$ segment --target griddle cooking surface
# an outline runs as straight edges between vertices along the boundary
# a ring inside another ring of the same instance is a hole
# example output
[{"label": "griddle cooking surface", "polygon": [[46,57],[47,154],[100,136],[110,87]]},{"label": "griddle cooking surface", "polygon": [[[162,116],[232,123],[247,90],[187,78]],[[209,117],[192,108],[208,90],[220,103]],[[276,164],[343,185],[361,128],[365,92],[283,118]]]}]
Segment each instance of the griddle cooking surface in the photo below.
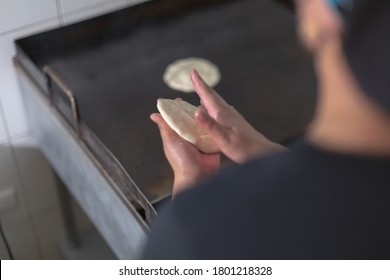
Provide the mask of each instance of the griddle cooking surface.
[{"label": "griddle cooking surface", "polygon": [[[158,97],[169,98],[180,97],[194,104],[200,103],[195,94],[184,94],[171,90],[163,83],[162,78],[166,66],[175,60],[188,57],[200,57],[210,60],[221,69],[222,79],[216,90],[260,131],[273,140],[284,141],[300,133],[310,120],[313,112],[315,86],[312,68],[295,35],[293,16],[280,5],[266,0],[206,1],[160,0],[147,3],[88,22],[68,27],[54,36],[53,31],[37,39],[47,42],[41,53],[37,51],[31,53],[32,60],[41,68],[46,64],[50,65],[76,94],[79,104],[81,119],[116,157],[149,200],[153,200],[163,196],[169,192],[172,181],[171,171],[163,153],[158,129],[149,119],[149,115],[156,111],[156,101]],[[96,33],[96,28],[102,29]]]}]

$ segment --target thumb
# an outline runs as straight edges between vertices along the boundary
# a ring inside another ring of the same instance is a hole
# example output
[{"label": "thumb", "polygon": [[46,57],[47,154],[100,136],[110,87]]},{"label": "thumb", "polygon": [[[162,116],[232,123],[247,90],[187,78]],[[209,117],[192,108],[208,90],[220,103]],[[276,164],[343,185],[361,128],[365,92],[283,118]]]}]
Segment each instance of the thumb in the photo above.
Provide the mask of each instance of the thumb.
[{"label": "thumb", "polygon": [[163,118],[159,113],[155,113],[150,116],[150,119],[157,124],[164,144],[165,144],[173,139],[177,137],[177,135],[169,126]]},{"label": "thumb", "polygon": [[228,139],[228,134],[226,128],[225,128],[219,124],[207,114],[204,110],[200,109],[198,109],[195,113],[195,118],[197,125],[211,137],[216,143],[220,147],[224,145]]}]

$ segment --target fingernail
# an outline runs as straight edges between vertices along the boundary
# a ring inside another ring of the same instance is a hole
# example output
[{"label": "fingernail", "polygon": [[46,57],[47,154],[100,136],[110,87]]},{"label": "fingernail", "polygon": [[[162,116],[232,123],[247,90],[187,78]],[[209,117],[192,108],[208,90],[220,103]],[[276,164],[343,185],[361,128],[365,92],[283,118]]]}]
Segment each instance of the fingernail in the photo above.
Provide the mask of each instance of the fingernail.
[{"label": "fingernail", "polygon": [[194,77],[196,81],[203,82],[203,79],[202,78],[196,69],[193,69],[192,72]]},{"label": "fingernail", "polygon": [[156,124],[157,124],[157,121],[153,118],[152,117],[149,119],[152,119],[150,120]]},{"label": "fingernail", "polygon": [[157,125],[158,121],[155,114],[153,113],[154,114],[150,115],[150,119],[155,123],[156,123]]}]

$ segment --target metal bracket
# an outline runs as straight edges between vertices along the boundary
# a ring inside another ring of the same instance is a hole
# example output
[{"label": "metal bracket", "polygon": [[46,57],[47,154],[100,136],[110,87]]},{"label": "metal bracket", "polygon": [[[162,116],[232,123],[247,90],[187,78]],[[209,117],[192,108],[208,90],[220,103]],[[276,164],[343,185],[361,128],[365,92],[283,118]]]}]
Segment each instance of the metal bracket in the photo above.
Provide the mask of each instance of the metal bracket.
[{"label": "metal bracket", "polygon": [[78,136],[81,138],[80,119],[79,110],[77,100],[75,95],[73,92],[65,83],[53,69],[48,65],[44,66],[43,71],[45,75],[47,80],[47,84],[50,100],[52,106],[55,106],[52,88],[53,82],[55,83],[68,98],[71,105],[71,107],[73,119],[75,123]]}]

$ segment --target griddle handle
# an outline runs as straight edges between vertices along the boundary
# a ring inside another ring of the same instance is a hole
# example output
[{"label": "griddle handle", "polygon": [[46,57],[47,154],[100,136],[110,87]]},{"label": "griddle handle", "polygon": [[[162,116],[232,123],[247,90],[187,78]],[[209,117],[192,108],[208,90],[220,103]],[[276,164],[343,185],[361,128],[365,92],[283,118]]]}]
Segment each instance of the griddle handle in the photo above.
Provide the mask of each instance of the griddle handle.
[{"label": "griddle handle", "polygon": [[54,82],[68,98],[71,105],[71,107],[73,119],[75,123],[78,136],[81,138],[80,121],[79,110],[77,100],[75,95],[72,91],[59,76],[49,65],[45,65],[47,66],[44,66],[43,71],[46,77],[47,81],[48,90],[52,106],[55,106],[54,101],[52,86]]}]

